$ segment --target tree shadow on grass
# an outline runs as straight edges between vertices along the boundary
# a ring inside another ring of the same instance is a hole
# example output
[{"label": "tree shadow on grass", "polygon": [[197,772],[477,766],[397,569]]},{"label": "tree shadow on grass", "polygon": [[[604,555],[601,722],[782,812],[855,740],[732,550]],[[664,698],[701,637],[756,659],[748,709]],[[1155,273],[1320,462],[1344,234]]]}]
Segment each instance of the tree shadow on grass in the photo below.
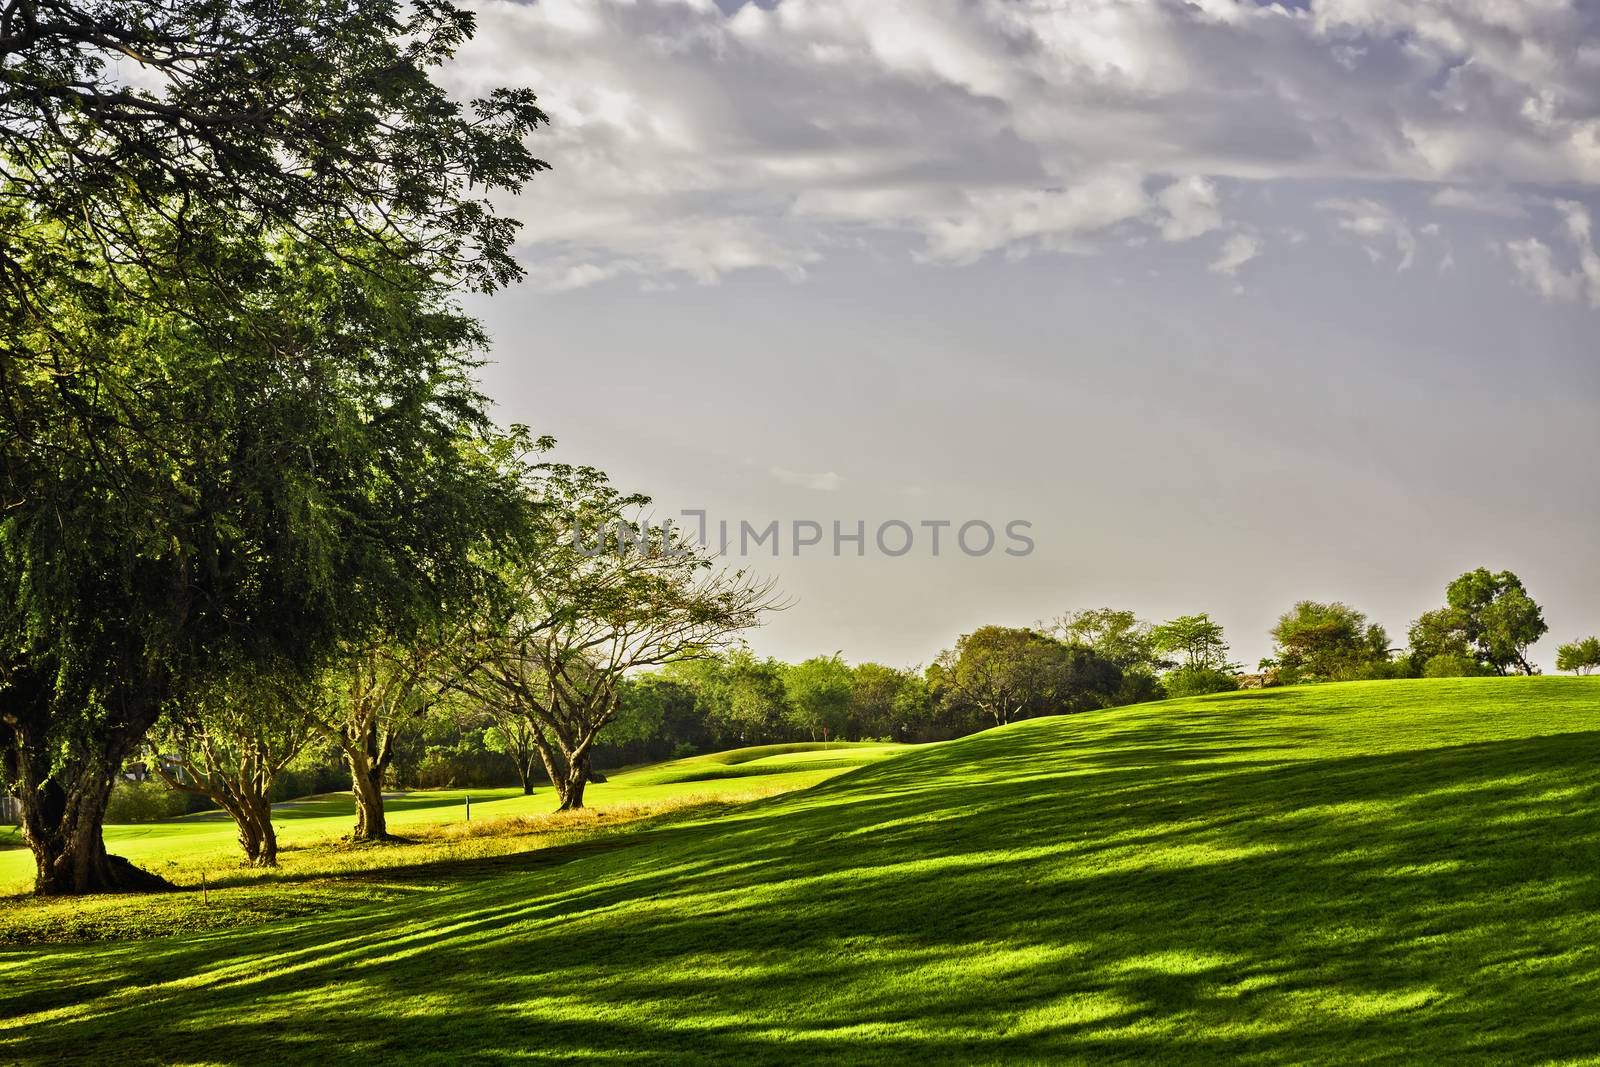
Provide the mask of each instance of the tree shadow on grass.
[{"label": "tree shadow on grass", "polygon": [[1308,759],[1221,716],[1166,725],[1154,719],[1087,735],[1069,723],[1035,723],[856,771],[808,794],[766,800],[718,822],[652,828],[571,862],[496,869],[425,902],[201,938],[37,953],[0,993],[0,1009],[15,1017],[72,1004],[74,1011],[25,1019],[0,1035],[0,1059],[246,1062],[367,1057],[378,1062],[456,1063],[617,1058],[741,1063],[806,1061],[1232,1062],[1533,1061],[1592,1055],[1600,1017],[1600,732],[1581,732],[1424,750]]}]

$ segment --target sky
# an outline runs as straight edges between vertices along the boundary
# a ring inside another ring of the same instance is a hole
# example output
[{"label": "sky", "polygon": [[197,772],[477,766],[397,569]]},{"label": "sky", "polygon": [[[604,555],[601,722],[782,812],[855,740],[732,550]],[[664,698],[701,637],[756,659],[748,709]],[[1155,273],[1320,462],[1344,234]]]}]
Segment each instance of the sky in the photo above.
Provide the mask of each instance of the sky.
[{"label": "sky", "polygon": [[524,284],[469,302],[494,337],[485,379],[499,418],[557,436],[559,458],[602,466],[623,489],[651,494],[656,518],[731,541],[725,563],[774,579],[792,603],[749,638],[760,654],[922,664],[979,624],[1030,625],[1082,607],[1125,606],[1154,621],[1203,610],[1222,623],[1242,664],[1269,654],[1271,623],[1297,599],[1343,600],[1388,627],[1397,642],[1456,574],[1480,565],[1519,573],[1552,627],[1535,658],[1550,666],[1557,642],[1600,631],[1600,236],[1600,5],[1573,0],[1319,0],[1298,3],[1132,0],[684,0],[477,2],[478,34],[446,74],[459,94],[530,85],[552,120],[531,142],[552,168],[502,205],[520,220]]}]

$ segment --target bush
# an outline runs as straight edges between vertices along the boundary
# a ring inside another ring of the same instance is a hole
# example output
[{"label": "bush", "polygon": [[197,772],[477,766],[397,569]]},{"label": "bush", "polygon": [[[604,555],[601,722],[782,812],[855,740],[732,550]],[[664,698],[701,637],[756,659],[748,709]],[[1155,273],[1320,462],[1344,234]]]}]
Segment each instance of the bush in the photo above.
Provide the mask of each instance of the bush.
[{"label": "bush", "polygon": [[1430,658],[1423,667],[1422,676],[1426,678],[1472,677],[1481,674],[1482,670],[1476,661],[1467,656],[1456,654],[1440,654]]},{"label": "bush", "polygon": [[1233,691],[1239,688],[1238,681],[1233,674],[1209,668],[1193,667],[1184,667],[1171,672],[1162,679],[1162,684],[1169,697],[1176,698],[1203,695],[1211,693]]},{"label": "bush", "polygon": [[1160,681],[1152,675],[1141,671],[1130,671],[1124,674],[1113,701],[1114,705],[1119,706],[1163,699],[1166,694]]},{"label": "bush", "polygon": [[134,781],[120,779],[114,784],[104,819],[108,823],[141,823],[176,817],[212,807],[204,798],[177,791],[156,780]]},{"label": "bush", "polygon": [[1357,680],[1388,680],[1414,678],[1420,676],[1409,657],[1402,656],[1394,659],[1376,660],[1369,664],[1366,670],[1359,675]]},{"label": "bush", "polygon": [[682,759],[692,757],[699,754],[699,749],[695,744],[688,742],[681,742],[674,747],[671,756],[672,759]]},{"label": "bush", "polygon": [[280,774],[273,784],[270,798],[275,802],[311,795],[345,791],[351,789],[351,778],[348,770],[336,761],[327,760],[308,765],[287,769]]}]

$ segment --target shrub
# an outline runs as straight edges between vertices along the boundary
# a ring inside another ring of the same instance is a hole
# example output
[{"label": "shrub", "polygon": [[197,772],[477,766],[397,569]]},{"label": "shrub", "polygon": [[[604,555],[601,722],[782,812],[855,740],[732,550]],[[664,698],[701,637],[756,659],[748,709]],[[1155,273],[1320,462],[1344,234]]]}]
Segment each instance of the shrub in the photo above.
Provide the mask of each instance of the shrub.
[{"label": "shrub", "polygon": [[1169,697],[1177,698],[1231,691],[1239,688],[1238,681],[1233,674],[1205,667],[1183,667],[1168,673],[1161,681]]},{"label": "shrub", "polygon": [[141,823],[176,817],[211,807],[203,798],[173,790],[156,780],[134,781],[119,779],[113,787],[105,815],[105,823]]},{"label": "shrub", "polygon": [[1433,656],[1426,661],[1421,676],[1428,678],[1472,677],[1483,673],[1478,663],[1471,657],[1458,654],[1446,653]]}]

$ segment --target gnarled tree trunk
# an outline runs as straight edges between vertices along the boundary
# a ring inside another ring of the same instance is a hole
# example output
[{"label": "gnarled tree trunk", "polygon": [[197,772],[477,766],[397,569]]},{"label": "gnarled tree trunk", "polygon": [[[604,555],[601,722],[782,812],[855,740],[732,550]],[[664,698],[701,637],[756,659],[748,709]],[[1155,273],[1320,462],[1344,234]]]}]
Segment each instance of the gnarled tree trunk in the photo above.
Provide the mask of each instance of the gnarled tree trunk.
[{"label": "gnarled tree trunk", "polygon": [[7,776],[14,782],[21,807],[23,834],[36,862],[35,892],[41,896],[171,889],[171,883],[105,851],[102,823],[115,778],[155,714],[140,708],[121,728],[110,731],[91,750],[78,752],[63,765],[57,765],[55,746],[45,734],[52,694],[47,680],[14,671],[0,713],[0,739],[5,742],[3,754]]},{"label": "gnarled tree trunk", "polygon": [[394,754],[394,733],[387,729],[380,729],[375,721],[369,721],[358,729],[346,729],[340,733],[341,747],[352,775],[352,790],[356,803],[356,824],[352,834],[352,841],[376,841],[389,840],[383,801],[383,781]]},{"label": "gnarled tree trunk", "polygon": [[559,799],[558,811],[577,810],[584,806],[585,786],[594,778],[590,769],[590,751],[596,731],[588,733],[577,745],[570,747],[559,738],[553,742],[540,731],[536,734],[538,752]]},{"label": "gnarled tree trunk", "polygon": [[252,798],[235,817],[241,829],[241,842],[251,865],[259,867],[277,867],[277,843],[275,829],[271,820],[271,802],[265,798]]}]

